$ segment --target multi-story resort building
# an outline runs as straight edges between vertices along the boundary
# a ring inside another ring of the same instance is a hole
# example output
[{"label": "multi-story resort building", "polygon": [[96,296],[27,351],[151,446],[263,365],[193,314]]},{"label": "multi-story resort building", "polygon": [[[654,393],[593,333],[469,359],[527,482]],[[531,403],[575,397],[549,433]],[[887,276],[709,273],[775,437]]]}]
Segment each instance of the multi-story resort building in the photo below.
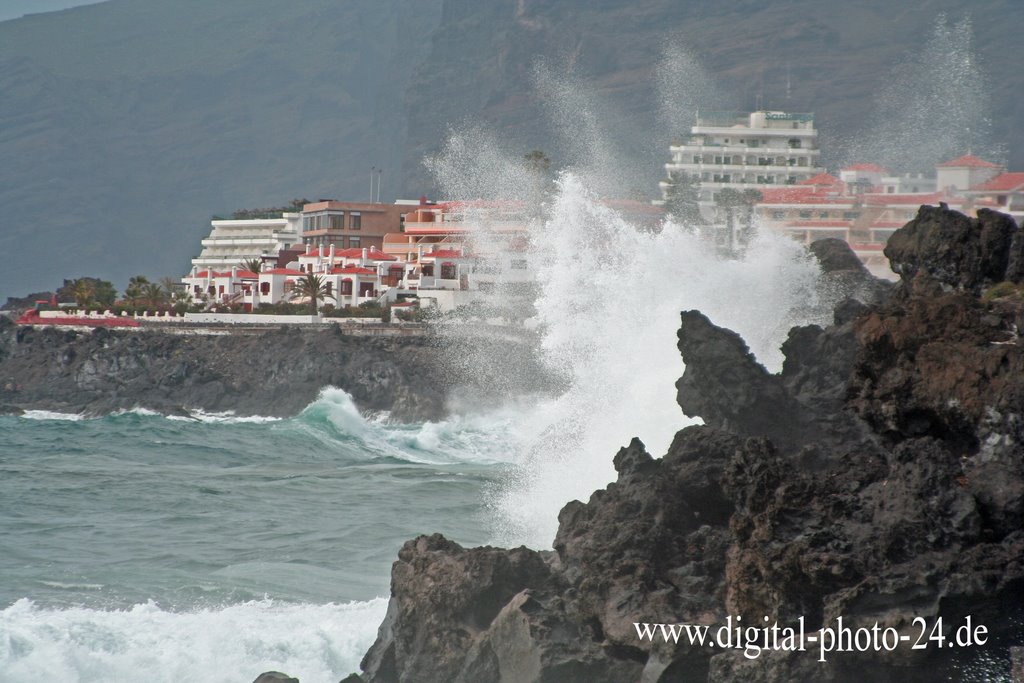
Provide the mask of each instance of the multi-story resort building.
[{"label": "multi-story resort building", "polygon": [[661,182],[663,197],[667,198],[674,179],[685,178],[697,185],[701,213],[711,218],[717,195],[724,189],[731,188],[738,191],[796,185],[821,173],[823,169],[819,165],[818,133],[814,126],[814,114],[774,111],[745,112],[698,112],[696,124],[691,129],[689,138],[670,147],[671,161],[665,165],[668,179]]},{"label": "multi-story resort building", "polygon": [[263,257],[276,258],[280,252],[302,242],[302,216],[298,213],[283,213],[280,218],[237,220],[213,220],[211,232],[201,243],[203,248],[199,256],[192,260],[193,269],[203,270],[210,269],[228,270],[244,261]]},{"label": "multi-story resort building", "polygon": [[302,242],[308,246],[323,247],[335,246],[340,249],[363,248],[381,249],[385,234],[400,232],[402,215],[408,208],[400,204],[369,203],[322,200],[304,205],[302,215]]}]

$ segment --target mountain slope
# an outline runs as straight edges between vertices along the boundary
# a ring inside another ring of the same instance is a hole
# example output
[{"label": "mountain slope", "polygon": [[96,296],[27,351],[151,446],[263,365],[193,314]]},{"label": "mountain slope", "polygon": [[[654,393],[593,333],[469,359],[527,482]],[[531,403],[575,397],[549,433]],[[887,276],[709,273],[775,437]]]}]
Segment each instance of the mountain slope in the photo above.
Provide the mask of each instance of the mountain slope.
[{"label": "mountain slope", "polygon": [[[123,283],[136,272],[154,277],[185,272],[213,213],[286,202],[294,197],[365,199],[371,167],[384,168],[382,198],[439,193],[421,160],[441,147],[449,129],[471,121],[489,128],[513,155],[543,148],[557,165],[574,165],[610,179],[606,187],[640,198],[654,194],[671,138],[685,131],[692,107],[751,108],[756,105],[816,112],[826,162],[842,161],[879,134],[866,131],[875,94],[891,82],[894,67],[922,53],[940,11],[956,22],[964,15],[962,0],[924,0],[919,3],[720,0],[493,0],[294,0],[111,0],[97,4],[0,23],[0,253],[8,255],[0,272],[0,296],[47,289],[66,277],[92,274]],[[979,0],[970,3],[978,64],[992,79],[991,97],[979,98],[992,115],[992,139],[1005,142],[1011,166],[1024,169],[1024,132],[1016,124],[1024,115],[1024,54],[1015,49],[1017,27],[1024,25],[1024,2]],[[933,121],[969,119],[941,102],[944,88],[955,94],[957,74],[921,67],[920,89],[936,91],[923,114]],[[911,80],[908,103],[920,94]]]},{"label": "mountain slope", "polygon": [[[758,106],[816,113],[825,162],[835,164],[865,154],[870,142],[892,123],[907,126],[915,117],[936,128],[935,138],[947,133],[940,124],[955,113],[979,148],[1003,142],[1011,166],[1024,168],[1024,134],[1016,124],[1024,110],[1024,57],[1014,47],[1018,27],[1024,24],[1024,4],[1002,0],[985,0],[966,4],[959,0],[926,0],[915,4],[876,0],[846,3],[794,0],[767,3],[748,0],[645,0],[641,2],[525,0],[492,3],[446,0],[443,19],[416,80],[429,80],[431,87],[409,92],[410,147],[405,158],[412,186],[430,182],[416,163],[437,144],[431,138],[449,122],[463,120],[468,113],[497,130],[517,149],[545,148],[557,162],[579,162],[596,144],[610,144],[617,150],[616,170],[652,192],[667,156],[667,144],[693,122],[678,109],[752,109]],[[914,111],[970,90],[962,73],[950,73],[951,59],[941,63],[925,53],[937,21],[944,16],[952,27],[967,17],[974,33],[972,67],[988,75],[990,93],[968,110],[955,100],[935,111]],[[870,122],[878,98],[898,74],[908,74],[909,92],[888,95],[888,111],[906,104],[905,120]],[[533,67],[539,63],[575,92],[554,92]],[[594,118],[599,130],[614,130],[612,141],[591,139]],[[661,111],[665,99],[679,103],[675,111]],[[991,113],[990,123],[972,113]],[[926,99],[929,88],[939,92]]]},{"label": "mountain slope", "polygon": [[385,188],[396,168],[403,128],[400,100],[417,50],[404,36],[437,23],[439,3],[428,0],[305,0],[284,4],[267,0],[113,0],[73,11],[28,17],[0,24],[0,198],[5,209],[0,224],[0,253],[19,254],[0,274],[0,290],[17,291],[51,285],[61,277],[95,273],[123,282],[131,273],[176,274],[185,271],[212,214],[246,206],[263,206],[301,196],[366,197],[370,166],[383,167]]}]

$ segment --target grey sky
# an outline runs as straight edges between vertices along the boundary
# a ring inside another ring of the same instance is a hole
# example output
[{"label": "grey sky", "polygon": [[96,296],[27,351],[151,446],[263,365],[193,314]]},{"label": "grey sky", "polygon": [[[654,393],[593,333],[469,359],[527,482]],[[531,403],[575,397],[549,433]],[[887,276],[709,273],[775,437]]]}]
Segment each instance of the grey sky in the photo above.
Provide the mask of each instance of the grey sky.
[{"label": "grey sky", "polygon": [[0,21],[4,21],[17,18],[27,14],[55,11],[81,5],[93,4],[103,0],[0,0]]}]

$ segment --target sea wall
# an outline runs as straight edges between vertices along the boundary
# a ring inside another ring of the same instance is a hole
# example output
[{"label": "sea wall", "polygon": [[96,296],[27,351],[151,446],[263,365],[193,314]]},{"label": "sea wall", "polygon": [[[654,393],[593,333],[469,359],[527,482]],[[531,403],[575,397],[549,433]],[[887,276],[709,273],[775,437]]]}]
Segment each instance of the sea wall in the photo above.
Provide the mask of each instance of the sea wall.
[{"label": "sea wall", "polygon": [[[185,335],[177,325],[161,329],[79,329],[17,326],[6,317],[0,317],[0,413],[37,409],[96,415],[139,407],[180,415],[196,409],[212,412],[232,411],[240,415],[290,416],[299,413],[327,385],[347,390],[362,411],[389,411],[394,419],[420,421],[445,417],[452,396],[471,393],[479,406],[508,395],[479,377],[461,375],[447,360],[459,354],[458,340],[439,339],[426,330],[393,336],[348,334],[338,326],[298,326],[230,331],[222,329],[195,329]],[[505,352],[532,373],[523,373],[535,380],[542,376],[529,338],[508,340]],[[524,385],[515,389],[536,390]]]},{"label": "sea wall", "polygon": [[[983,210],[972,220],[943,208],[922,207],[916,218],[894,235],[886,254],[903,281],[875,301],[846,300],[836,308],[833,326],[793,328],[782,348],[786,358],[781,374],[771,374],[755,361],[743,340],[697,311],[683,312],[678,345],[687,368],[677,384],[680,408],[705,422],[679,431],[664,457],[655,459],[637,438],[613,456],[618,481],[562,508],[553,551],[462,547],[436,534],[407,541],[394,565],[388,613],[356,679],[374,683],[614,683],[860,681],[1008,680],[1012,647],[1024,644],[1024,347],[1018,330],[1024,329],[1024,233],[1006,216]],[[837,628],[840,616],[848,629],[887,629],[916,643],[925,623],[924,649],[902,640],[890,652],[878,646],[820,656],[818,642],[805,651],[760,646],[760,629],[753,638],[754,648],[658,637],[657,623],[705,625],[715,633],[725,625]],[[858,263],[817,253],[824,267],[838,280],[864,280]],[[952,636],[966,621],[986,627],[985,646],[950,646]],[[928,639],[941,618],[945,649]],[[655,624],[655,637],[643,638],[636,624]]]}]

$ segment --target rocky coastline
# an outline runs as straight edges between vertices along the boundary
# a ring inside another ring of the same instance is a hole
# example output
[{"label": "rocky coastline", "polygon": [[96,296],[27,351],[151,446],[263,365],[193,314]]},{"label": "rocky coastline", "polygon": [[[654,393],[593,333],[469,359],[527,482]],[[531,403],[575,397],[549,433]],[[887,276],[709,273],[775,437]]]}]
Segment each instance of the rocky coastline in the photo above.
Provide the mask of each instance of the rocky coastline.
[{"label": "rocky coastline", "polygon": [[[982,657],[987,680],[1011,676],[1013,647],[1024,644],[1024,346],[1018,332],[1024,328],[1024,234],[1009,217],[982,209],[974,220],[940,207],[922,207],[916,217],[892,237],[885,252],[902,281],[890,289],[874,282],[841,246],[829,245],[817,255],[830,276],[871,293],[837,305],[831,327],[794,327],[784,345],[785,365],[775,376],[758,364],[740,337],[696,311],[682,312],[678,344],[687,368],[677,383],[679,406],[705,424],[680,430],[664,457],[654,459],[637,438],[613,456],[618,481],[562,509],[553,550],[464,548],[436,534],[407,541],[393,567],[390,604],[376,641],[347,683],[539,683],[877,681],[916,683],[964,679]],[[816,631],[841,617],[849,628],[889,627],[916,640],[921,618],[930,628],[941,616],[947,636],[967,618],[988,628],[985,648],[911,648],[908,642],[890,651],[841,652],[819,660],[816,651],[749,651],[640,638],[635,623],[703,624],[715,629],[732,619],[763,626],[763,619]]]},{"label": "rocky coastline", "polygon": [[[316,399],[321,389],[330,386],[345,389],[362,412],[389,412],[393,419],[404,421],[436,420],[448,415],[454,392],[479,402],[502,399],[514,378],[504,378],[501,387],[488,377],[462,371],[449,360],[482,339],[473,335],[439,337],[424,329],[396,336],[366,336],[347,334],[334,325],[304,327],[284,326],[219,334],[175,334],[157,329],[137,331],[16,326],[10,319],[0,315],[0,414],[39,410],[98,416],[121,410],[143,408],[171,415],[187,415],[196,410],[282,417],[294,416]],[[546,390],[554,386],[537,362],[530,338],[506,341],[503,351],[525,370],[518,390]]]}]

